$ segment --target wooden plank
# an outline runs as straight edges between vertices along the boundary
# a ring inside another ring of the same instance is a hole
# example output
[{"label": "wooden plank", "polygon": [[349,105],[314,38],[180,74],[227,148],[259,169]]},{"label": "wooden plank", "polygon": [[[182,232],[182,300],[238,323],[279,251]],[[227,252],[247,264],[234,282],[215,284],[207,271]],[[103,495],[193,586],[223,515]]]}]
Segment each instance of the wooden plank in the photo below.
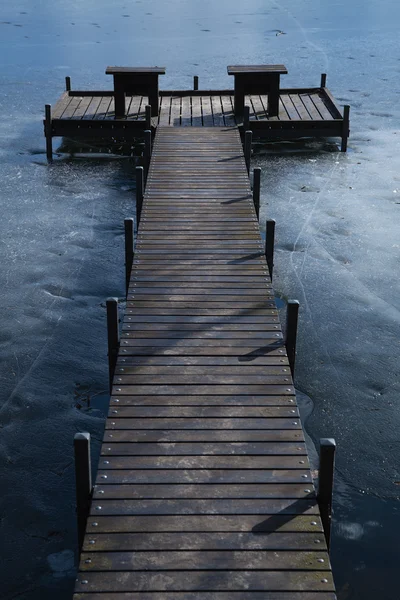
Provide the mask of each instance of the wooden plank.
[{"label": "wooden plank", "polygon": [[[119,469],[115,470],[99,471],[96,481],[96,485],[109,484],[132,484],[137,483],[156,484],[161,483],[170,485],[184,483],[213,484],[238,483],[284,483],[306,483],[310,481],[309,471],[300,469],[290,470],[279,469],[275,470],[252,469],[248,470],[220,469],[197,469],[195,472],[191,469],[154,469],[138,470]],[[129,527],[127,522],[123,527]],[[121,530],[129,531],[129,528]],[[196,529],[200,531],[207,529]]]},{"label": "wooden plank", "polygon": [[[260,591],[249,591],[211,592],[207,591],[195,592],[162,592],[158,591],[154,592],[141,592],[127,592],[107,593],[107,600],[277,600],[276,592]],[[327,592],[307,592],[292,591],[290,592],[279,592],[279,600],[336,600],[336,594]],[[73,595],[73,600],[104,600],[104,594],[94,592],[90,593],[78,593]]]},{"label": "wooden plank", "polygon": [[161,97],[160,100],[160,107],[158,119],[159,126],[168,126],[170,123],[171,98],[172,97]]},{"label": "wooden plank", "polygon": [[119,430],[114,428],[104,432],[104,444],[111,442],[121,443],[126,442],[136,443],[137,442],[171,442],[175,443],[182,442],[230,442],[285,441],[304,441],[304,437],[302,431],[297,429],[288,429],[284,430],[272,429],[268,430],[264,429],[214,429],[207,430],[205,429],[194,431],[178,429],[170,430],[166,429],[150,430],[152,429]]},{"label": "wooden plank", "polygon": [[[317,551],[322,552],[326,551],[326,547],[324,535],[320,533],[309,533],[297,532],[295,537],[291,533],[277,532],[271,532],[267,534],[247,532],[222,532],[192,533],[189,537],[186,533],[176,532],[158,533],[154,532],[150,533],[135,533],[91,534],[90,541],[86,540],[83,550],[87,552],[136,551],[151,550],[155,549],[162,550],[175,550],[179,548],[183,550],[284,550],[295,548],[300,551]],[[111,489],[115,486],[107,486]]]},{"label": "wooden plank", "polygon": [[192,119],[191,98],[189,97],[183,97],[181,100],[181,124],[183,127],[187,127],[192,125]]},{"label": "wooden plank", "polygon": [[264,499],[269,498],[284,499],[315,498],[315,492],[313,486],[308,486],[297,484],[230,484],[220,485],[191,483],[193,484],[176,484],[172,486],[160,484],[110,485],[106,484],[97,486],[94,490],[93,496],[96,501],[102,502],[108,499],[122,499],[127,500],[148,499],[152,500],[157,499],[215,499],[219,498],[242,499]]},{"label": "wooden plank", "polygon": [[243,515],[239,518],[235,515],[167,515],[159,519],[154,519],[154,516],[144,515],[142,516],[110,516],[106,517],[96,516],[96,520],[88,519],[87,529],[89,534],[127,532],[246,532],[261,533],[273,532],[286,533],[290,532],[295,533],[323,533],[322,524],[319,517],[313,516],[295,515],[290,519],[285,515]]},{"label": "wooden plank", "polygon": [[[245,418],[234,417],[226,418],[197,418],[161,417],[159,418],[118,418],[106,421],[106,429],[114,430],[123,429],[131,429],[135,430],[146,429],[157,429],[166,430],[170,429],[179,430],[196,429],[203,430],[228,429],[233,430],[240,429],[299,429],[300,425],[299,420],[295,417],[291,418],[276,418],[261,417],[253,418],[249,417]],[[173,389],[160,386],[136,386],[137,394],[156,392],[164,392],[173,391]],[[187,394],[191,392],[186,390],[182,385],[182,391],[177,390],[177,393]],[[123,395],[122,389],[118,394]],[[134,390],[129,389],[130,393]]]},{"label": "wooden plank", "polygon": [[213,125],[213,120],[211,104],[211,96],[202,96],[200,100],[201,100],[202,118],[203,124],[206,128]]},{"label": "wooden plank", "polygon": [[[107,593],[107,600],[277,600],[276,592],[260,591],[249,591],[211,592],[207,591],[195,592],[159,592],[141,592],[127,592]],[[327,592],[307,592],[292,591],[290,592],[279,592],[279,600],[336,600],[336,594]],[[104,600],[104,594],[94,592],[90,593],[78,593],[73,595],[73,600]]]},{"label": "wooden plank", "polygon": [[316,499],[285,499],[265,498],[261,499],[253,498],[250,503],[248,499],[237,499],[225,498],[209,499],[177,498],[169,499],[163,498],[161,499],[106,499],[93,503],[89,518],[96,518],[100,513],[103,517],[112,516],[156,515],[161,517],[169,515],[241,515],[255,515],[259,517],[265,515],[274,515],[278,513],[282,515],[313,515],[318,514],[318,507]]},{"label": "wooden plank", "polygon": [[131,441],[131,443],[111,443],[103,447],[101,452],[103,456],[138,456],[142,455],[149,456],[156,455],[154,456],[166,455],[170,456],[191,455],[200,456],[233,455],[237,454],[242,455],[294,455],[301,456],[306,455],[306,449],[304,444],[289,442],[249,442],[245,443],[239,442],[195,443],[197,442],[183,443],[160,442],[152,443],[140,443]]},{"label": "wooden plank", "polygon": [[[181,124],[181,98],[179,97],[172,97],[171,101],[170,124],[173,126],[180,126]],[[156,157],[157,150],[155,146],[154,150],[154,154]]]},{"label": "wooden plank", "polygon": [[192,571],[189,578],[186,571],[150,572],[119,572],[95,573],[86,572],[78,577],[75,591],[100,591],[104,592],[125,591],[142,591],[153,590],[157,592],[164,591],[185,591],[208,590],[212,589],[217,591],[232,590],[240,590],[253,591],[267,590],[276,592],[277,590],[288,591],[332,591],[334,586],[331,574],[323,571],[323,577],[320,571],[300,572],[276,571],[253,571]]},{"label": "wooden plank", "polygon": [[80,567],[82,571],[92,572],[100,570],[111,571],[139,571],[188,570],[192,571],[203,570],[239,570],[249,569],[282,570],[326,571],[329,564],[329,558],[327,553],[321,551],[311,552],[243,551],[239,550],[230,552],[222,551],[171,551],[167,553],[155,550],[142,552],[122,552],[82,553]]}]

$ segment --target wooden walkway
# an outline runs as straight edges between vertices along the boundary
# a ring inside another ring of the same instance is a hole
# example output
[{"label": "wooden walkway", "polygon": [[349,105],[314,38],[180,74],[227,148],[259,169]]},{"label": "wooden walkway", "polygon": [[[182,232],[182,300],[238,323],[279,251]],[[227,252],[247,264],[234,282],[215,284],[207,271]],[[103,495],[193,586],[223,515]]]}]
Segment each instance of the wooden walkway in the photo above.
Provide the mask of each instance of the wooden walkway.
[{"label": "wooden walkway", "polygon": [[144,201],[116,372],[96,482],[75,591],[76,600],[335,600],[334,586],[285,349],[237,128],[157,128]]}]

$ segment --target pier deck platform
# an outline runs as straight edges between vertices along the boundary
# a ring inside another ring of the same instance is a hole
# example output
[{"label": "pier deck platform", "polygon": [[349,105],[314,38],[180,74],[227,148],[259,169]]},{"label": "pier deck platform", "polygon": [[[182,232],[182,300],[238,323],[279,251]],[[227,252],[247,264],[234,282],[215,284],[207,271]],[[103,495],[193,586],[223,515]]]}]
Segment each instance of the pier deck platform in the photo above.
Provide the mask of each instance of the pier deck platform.
[{"label": "pier deck platform", "polygon": [[225,127],[157,128],[141,216],[110,406],[73,600],[336,600],[334,585],[291,375],[237,126]]},{"label": "pier deck platform", "polygon": [[48,137],[64,136],[74,138],[107,138],[117,140],[123,140],[142,135],[144,130],[150,127],[154,130],[157,126],[204,127],[238,126],[242,129],[252,129],[254,137],[271,140],[278,139],[288,140],[303,137],[339,137],[342,141],[341,149],[346,150],[349,131],[349,121],[347,109],[342,113],[325,84],[319,87],[284,89],[280,90],[279,113],[276,117],[268,115],[268,95],[245,95],[245,103],[250,109],[249,122],[243,122],[243,117],[236,117],[233,110],[234,102],[233,90],[179,91],[160,91],[158,116],[147,122],[144,109],[150,100],[145,96],[126,96],[125,117],[115,118],[113,91],[91,91],[68,90],[59,98],[49,116],[46,132]]}]

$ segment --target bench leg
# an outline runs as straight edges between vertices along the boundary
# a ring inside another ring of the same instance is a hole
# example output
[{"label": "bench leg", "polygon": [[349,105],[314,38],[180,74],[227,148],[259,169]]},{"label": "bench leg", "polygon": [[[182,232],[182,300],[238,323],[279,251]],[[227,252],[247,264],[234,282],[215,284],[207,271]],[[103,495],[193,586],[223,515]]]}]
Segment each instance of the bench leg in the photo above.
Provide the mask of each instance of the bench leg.
[{"label": "bench leg", "polygon": [[234,100],[234,112],[236,117],[240,117],[243,115],[244,111],[245,95],[244,88],[242,85],[238,84],[236,80],[235,79]]},{"label": "bench leg", "polygon": [[268,116],[279,116],[279,91],[280,77],[279,75],[275,76],[270,75],[269,79],[270,83],[268,95]]},{"label": "bench leg", "polygon": [[120,81],[118,77],[114,76],[114,92],[115,114],[115,118],[123,118],[125,115],[125,92],[124,85],[122,81]]},{"label": "bench leg", "polygon": [[151,114],[153,117],[157,117],[159,112],[159,99],[158,90],[157,88],[157,92],[152,92],[149,96],[149,103],[151,107]]}]

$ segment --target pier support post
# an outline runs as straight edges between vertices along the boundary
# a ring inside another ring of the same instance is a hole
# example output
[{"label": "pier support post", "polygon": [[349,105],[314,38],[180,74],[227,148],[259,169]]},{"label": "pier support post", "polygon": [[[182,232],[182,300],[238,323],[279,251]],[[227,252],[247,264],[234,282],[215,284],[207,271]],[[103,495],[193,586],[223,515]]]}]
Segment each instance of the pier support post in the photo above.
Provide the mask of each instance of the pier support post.
[{"label": "pier support post", "polygon": [[342,135],[341,152],[346,152],[347,150],[347,142],[349,134],[350,134],[349,123],[350,106],[348,105],[344,105],[343,116],[343,126]]},{"label": "pier support post", "polygon": [[150,105],[146,105],[145,109],[145,113],[146,129],[148,130],[150,129],[151,131],[152,119],[152,109]]},{"label": "pier support post", "polygon": [[248,174],[250,173],[251,152],[252,148],[252,135],[253,135],[251,130],[247,130],[246,132],[245,130],[245,139],[244,152],[246,165]]},{"label": "pier support post", "polygon": [[294,378],[296,351],[297,336],[298,320],[299,304],[298,300],[288,300],[287,307],[286,332],[286,350],[291,371],[292,378]]},{"label": "pier support post", "polygon": [[250,107],[247,105],[245,105],[243,111],[243,127],[244,131],[245,131],[249,130],[250,124]]},{"label": "pier support post", "polygon": [[256,214],[258,220],[259,220],[260,206],[260,186],[261,168],[257,167],[253,169],[253,201]]},{"label": "pier support post", "polygon": [[128,296],[128,292],[131,273],[134,255],[134,218],[127,218],[124,220],[125,238],[125,274],[126,292],[126,296]]},{"label": "pier support post", "polygon": [[332,506],[335,458],[336,444],[335,440],[331,438],[322,438],[320,441],[320,456],[318,493],[317,497],[327,546],[329,552],[330,546],[331,527],[332,515]]},{"label": "pier support post", "polygon": [[67,92],[71,91],[71,78],[68,76],[66,76],[65,79],[66,90]]},{"label": "pier support post", "polygon": [[51,113],[51,105],[47,104],[45,106],[45,115],[44,130],[46,142],[46,155],[48,162],[52,162],[53,158],[52,137]]},{"label": "pier support post", "polygon": [[77,520],[78,540],[79,554],[83,544],[87,519],[89,514],[92,491],[91,466],[90,443],[90,433],[77,433],[74,437],[75,474],[76,484],[76,508]]},{"label": "pier support post", "polygon": [[325,88],[326,86],[326,79],[327,75],[324,73],[321,74],[321,79],[320,86],[321,88]]},{"label": "pier support post", "polygon": [[138,231],[143,202],[144,192],[144,171],[143,167],[136,167],[136,221],[137,229]]},{"label": "pier support post", "polygon": [[107,312],[107,325],[108,347],[109,377],[110,395],[112,390],[112,385],[120,342],[119,329],[118,300],[117,298],[108,298],[106,302]]},{"label": "pier support post", "polygon": [[266,221],[266,232],[265,251],[265,255],[269,271],[271,282],[273,277],[274,257],[274,252],[275,230],[275,220],[270,219]]},{"label": "pier support post", "polygon": [[199,78],[198,76],[194,76],[193,81],[193,89],[194,91],[198,91],[199,87]]},{"label": "pier support post", "polygon": [[144,174],[146,179],[147,181],[147,179],[150,163],[152,151],[152,134],[151,130],[145,130],[144,133],[145,142],[144,151],[144,164],[145,172]]}]

